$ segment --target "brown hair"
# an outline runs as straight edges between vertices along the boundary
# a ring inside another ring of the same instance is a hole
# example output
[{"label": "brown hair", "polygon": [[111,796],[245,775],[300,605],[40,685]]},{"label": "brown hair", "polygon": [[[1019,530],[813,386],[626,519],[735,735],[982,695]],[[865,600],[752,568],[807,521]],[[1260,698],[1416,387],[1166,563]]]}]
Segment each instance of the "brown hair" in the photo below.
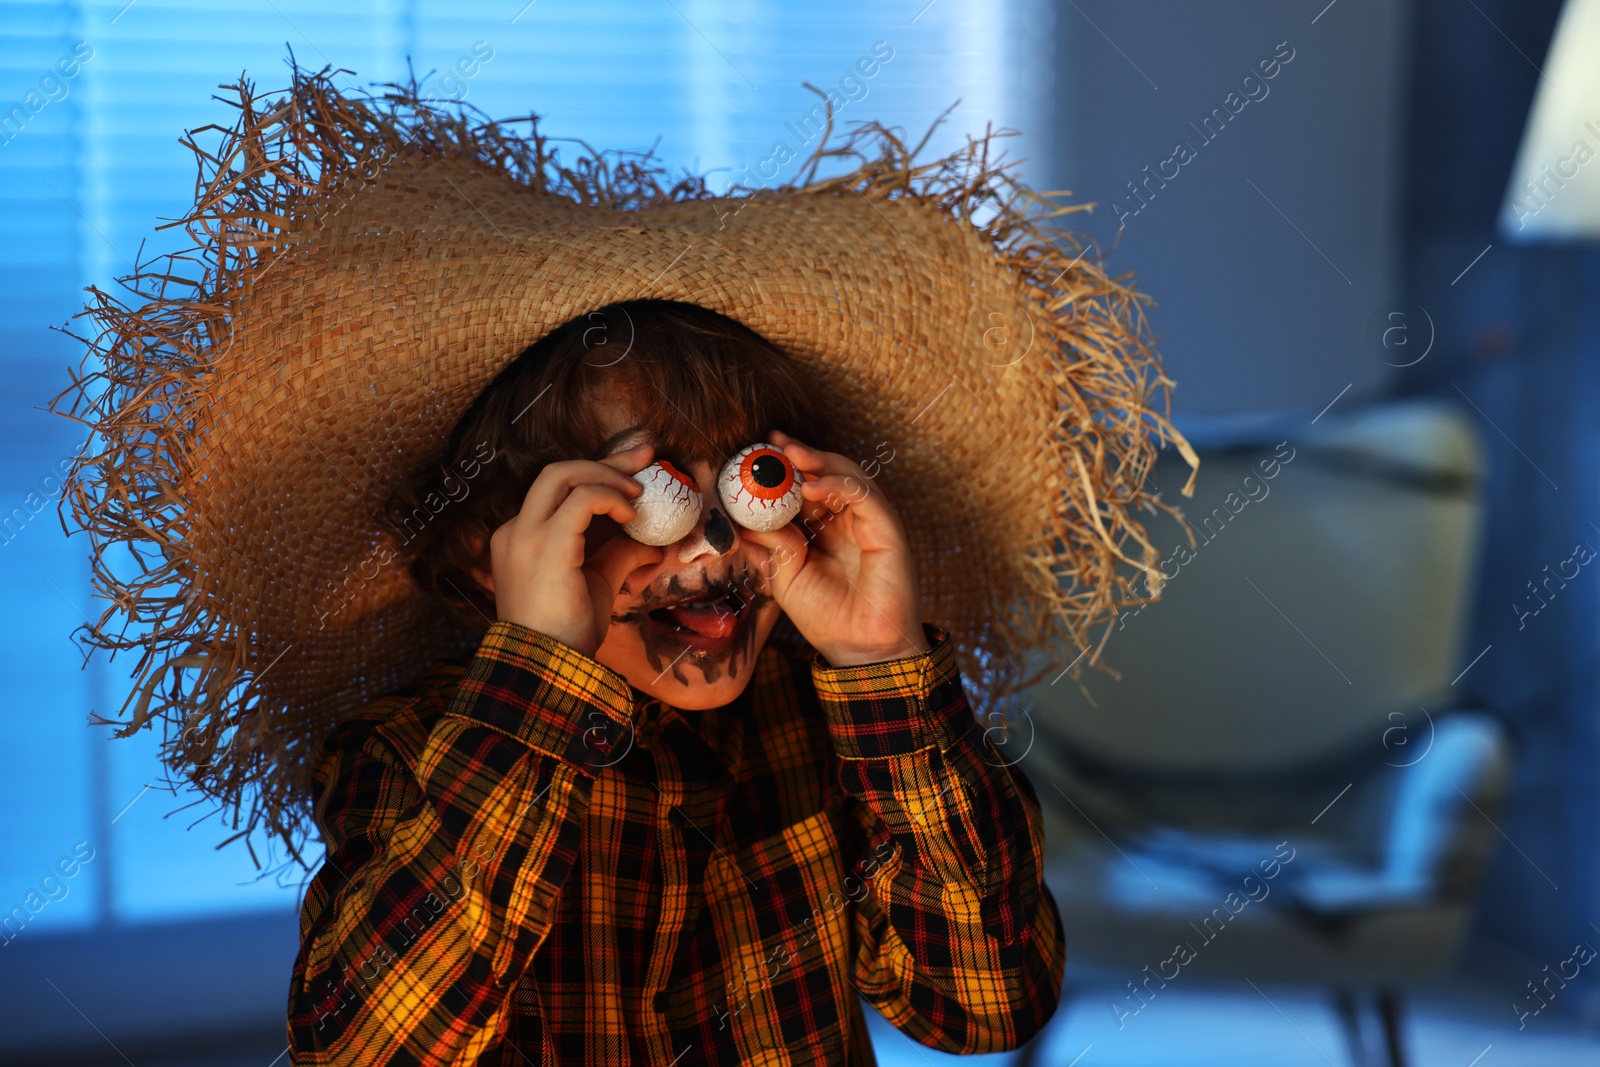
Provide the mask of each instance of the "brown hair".
[{"label": "brown hair", "polygon": [[458,422],[438,463],[408,479],[388,503],[389,524],[402,540],[417,584],[449,604],[465,624],[479,631],[494,617],[493,600],[470,575],[471,568],[487,566],[487,555],[474,550],[520,510],[528,488],[546,463],[597,456],[605,441],[595,402],[605,386],[615,390],[653,431],[657,454],[683,466],[703,459],[716,467],[731,453],[778,428],[825,448],[827,439],[796,363],[782,350],[740,323],[697,305],[660,300],[636,300],[608,305],[566,322],[528,348],[490,383]]}]

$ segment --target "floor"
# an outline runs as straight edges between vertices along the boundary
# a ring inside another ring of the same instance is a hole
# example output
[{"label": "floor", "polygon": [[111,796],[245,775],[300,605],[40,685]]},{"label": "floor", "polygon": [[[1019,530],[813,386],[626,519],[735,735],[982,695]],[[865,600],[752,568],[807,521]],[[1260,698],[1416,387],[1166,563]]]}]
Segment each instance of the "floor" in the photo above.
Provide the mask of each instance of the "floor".
[{"label": "floor", "polygon": [[[1121,1030],[1109,1005],[1114,993],[1084,991],[1062,1005],[1042,1039],[1044,1043],[1036,1063],[1044,1067],[1234,1067],[1350,1067],[1352,1061],[1344,1035],[1328,1002],[1310,991],[1243,988],[1237,991],[1165,991],[1136,1015],[1123,1017]],[[1425,999],[1409,1005],[1406,1032],[1408,1067],[1600,1067],[1600,1003],[1588,1005],[1588,1026],[1573,1016],[1527,1017],[1521,1030],[1512,1007],[1475,998]],[[1002,1065],[1018,1061],[1015,1052],[962,1058],[936,1053],[908,1040],[869,1011],[881,1067],[933,1067],[940,1064]],[[1375,1023],[1367,1037],[1376,1058],[1378,1036]]]},{"label": "floor", "polygon": [[[1335,1067],[1351,1067],[1352,1061],[1335,1016],[1325,1000],[1304,989],[1165,990],[1135,1016],[1123,1017],[1121,1030],[1109,1006],[1114,990],[1099,991],[1081,990],[1059,1009],[1044,1037],[1037,1063],[1041,1067]],[[1511,1005],[1459,994],[1424,998],[1408,1003],[1407,1039],[1408,1067],[1600,1067],[1600,994],[1571,1014],[1529,1017],[1520,1031]],[[180,1057],[136,1056],[137,1067],[288,1067],[281,1039],[265,1035],[253,1040],[218,1040],[209,1052],[194,1052]],[[1016,1052],[959,1058],[922,1047],[890,1028],[875,1011],[867,1011],[881,1067],[936,1067],[944,1063],[994,1067],[1019,1061]],[[103,1055],[71,1062],[96,1067],[124,1064],[129,1061],[104,1048]],[[65,1061],[53,1057],[52,1067],[63,1067]],[[1375,1025],[1368,1039],[1377,1040]]]}]

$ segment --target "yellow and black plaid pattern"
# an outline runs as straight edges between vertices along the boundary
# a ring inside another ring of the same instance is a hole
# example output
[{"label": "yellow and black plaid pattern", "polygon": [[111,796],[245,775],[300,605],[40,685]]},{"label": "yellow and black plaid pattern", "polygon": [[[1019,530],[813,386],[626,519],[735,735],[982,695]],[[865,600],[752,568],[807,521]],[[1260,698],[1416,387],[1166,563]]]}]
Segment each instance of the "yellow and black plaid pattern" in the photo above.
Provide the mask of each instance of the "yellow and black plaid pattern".
[{"label": "yellow and black plaid pattern", "polygon": [[968,707],[945,632],[929,625],[930,653],[882,664],[840,669],[768,646],[745,693],[725,708],[685,713],[649,698],[592,658],[517,624],[496,622],[470,660],[447,664],[339,726],[325,742],[316,774],[316,814],[328,855],[308,889],[288,1006],[293,1064],[387,1065],[676,1064],[873,1064],[857,992],[904,1032],[928,1046],[959,1053],[1012,1049],[1044,1026],[1058,999],[1065,954],[1057,909],[1039,875],[1042,846],[1037,796],[1018,768],[1002,766]]}]

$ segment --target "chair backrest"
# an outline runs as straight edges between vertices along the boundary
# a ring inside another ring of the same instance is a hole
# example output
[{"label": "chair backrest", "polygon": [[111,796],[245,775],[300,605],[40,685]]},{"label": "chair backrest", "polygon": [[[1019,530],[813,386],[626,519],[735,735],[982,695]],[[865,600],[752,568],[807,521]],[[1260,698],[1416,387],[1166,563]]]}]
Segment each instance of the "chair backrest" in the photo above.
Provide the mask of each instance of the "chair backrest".
[{"label": "chair backrest", "polygon": [[1382,742],[1403,715],[1416,722],[1466,665],[1462,645],[1477,557],[1481,455],[1472,423],[1445,405],[1405,401],[1288,428],[1259,424],[1243,437],[1194,433],[1203,460],[1194,498],[1185,501],[1177,492],[1188,469],[1177,459],[1159,464],[1153,476],[1165,499],[1178,503],[1196,537],[1192,548],[1181,526],[1163,515],[1148,523],[1169,579],[1160,599],[1120,618],[1102,658],[1123,674],[1120,682],[1093,668],[1082,672],[1088,699],[1069,676],[1050,675],[1026,697],[1029,708],[1072,744],[1110,764],[1135,769],[1200,772],[1267,771],[1315,761],[1321,754]]}]

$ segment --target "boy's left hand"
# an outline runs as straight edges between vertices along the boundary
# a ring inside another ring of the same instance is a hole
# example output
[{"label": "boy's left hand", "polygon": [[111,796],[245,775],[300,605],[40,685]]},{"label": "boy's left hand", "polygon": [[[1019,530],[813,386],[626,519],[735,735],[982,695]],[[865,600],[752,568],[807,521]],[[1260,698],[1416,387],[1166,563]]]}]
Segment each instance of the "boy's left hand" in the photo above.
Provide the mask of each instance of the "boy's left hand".
[{"label": "boy's left hand", "polygon": [[[761,567],[775,600],[805,638],[834,667],[886,661],[928,651],[920,613],[914,563],[901,521],[884,495],[855,463],[840,454],[816,450],[779,431],[771,432],[767,441],[781,450],[804,476],[801,492],[806,502],[795,522],[770,533],[740,528],[740,536],[769,549],[773,563]],[[806,531],[816,531],[808,544]]]}]

